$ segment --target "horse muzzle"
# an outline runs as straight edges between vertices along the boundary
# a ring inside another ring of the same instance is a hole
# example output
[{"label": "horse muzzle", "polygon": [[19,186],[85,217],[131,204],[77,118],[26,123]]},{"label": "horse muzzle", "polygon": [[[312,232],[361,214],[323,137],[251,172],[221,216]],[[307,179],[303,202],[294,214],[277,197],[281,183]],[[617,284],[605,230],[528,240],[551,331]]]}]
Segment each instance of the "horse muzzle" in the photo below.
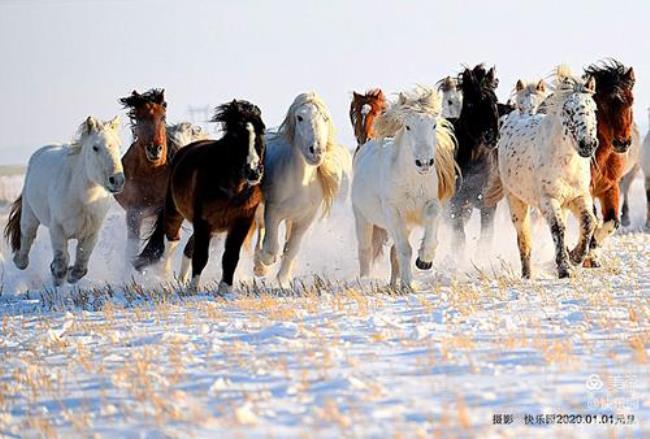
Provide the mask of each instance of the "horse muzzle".
[{"label": "horse muzzle", "polygon": [[434,166],[434,159],[431,159],[425,162],[418,159],[419,160],[415,160],[416,169],[419,174],[424,175],[430,174],[433,169],[434,169],[433,164]]},{"label": "horse muzzle", "polygon": [[584,158],[588,158],[592,157],[598,147],[599,143],[597,139],[595,141],[589,142],[582,140],[578,142],[578,154]]},{"label": "horse muzzle", "polygon": [[250,185],[255,185],[260,183],[263,177],[264,171],[263,166],[259,166],[253,169],[247,168],[244,173],[245,178]]},{"label": "horse muzzle", "polygon": [[615,152],[620,153],[626,153],[629,149],[631,145],[631,138],[627,137],[629,138],[616,138],[612,140],[612,145]]},{"label": "horse muzzle", "polygon": [[160,160],[162,157],[163,148],[162,145],[158,145],[150,144],[152,145],[148,145],[145,149],[145,154],[147,159],[152,162],[156,162]]},{"label": "horse muzzle", "polygon": [[111,175],[108,179],[108,183],[106,189],[110,192],[114,194],[121,192],[124,188],[125,184],[125,176],[123,172],[122,172]]}]

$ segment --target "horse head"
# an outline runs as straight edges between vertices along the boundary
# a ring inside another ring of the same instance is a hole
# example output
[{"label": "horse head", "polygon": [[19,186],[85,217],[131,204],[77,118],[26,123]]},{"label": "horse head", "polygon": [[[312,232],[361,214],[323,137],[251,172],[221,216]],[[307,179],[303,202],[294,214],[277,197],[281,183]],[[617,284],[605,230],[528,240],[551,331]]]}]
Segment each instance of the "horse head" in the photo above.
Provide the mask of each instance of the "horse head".
[{"label": "horse head", "polygon": [[442,116],[448,118],[458,118],[461,113],[463,96],[457,79],[450,76],[448,76],[437,82],[438,89],[442,94]]},{"label": "horse head", "polygon": [[130,112],[128,114],[131,121],[133,134],[135,143],[144,149],[146,159],[150,162],[157,165],[165,164],[167,159],[166,109],[167,105],[164,96],[164,89],[152,89],[140,95],[135,89],[130,96],[120,99],[120,103]]},{"label": "horse head", "polygon": [[498,139],[499,115],[495,91],[498,85],[494,66],[486,71],[484,65],[480,64],[471,69],[466,67],[459,79],[463,96],[462,107],[459,120],[466,136],[473,140],[474,144],[495,145]]},{"label": "horse head", "polygon": [[101,186],[111,193],[119,193],[124,187],[125,179],[120,156],[120,140],[118,131],[120,123],[118,116],[107,122],[101,122],[90,115],[79,128],[80,136],[76,146],[83,156],[88,179]]},{"label": "horse head", "polygon": [[328,151],[329,145],[334,136],[334,129],[329,110],[315,92],[307,92],[297,96],[290,107],[285,118],[280,127],[280,131],[288,142],[299,149],[307,164],[318,167],[322,164]]},{"label": "horse head", "polygon": [[375,118],[387,108],[387,102],[382,90],[378,89],[372,89],[363,94],[353,92],[353,98],[350,107],[349,113],[351,122],[353,126],[355,136],[359,145],[366,143],[373,135],[373,125]]},{"label": "horse head", "polygon": [[602,140],[606,143],[610,143],[616,153],[626,153],[632,143],[633,121],[633,94],[632,90],[635,83],[635,74],[632,67],[627,68],[618,61],[611,59],[586,67],[585,72],[585,77],[591,76],[595,78],[597,86],[594,98],[598,107],[598,129]]}]

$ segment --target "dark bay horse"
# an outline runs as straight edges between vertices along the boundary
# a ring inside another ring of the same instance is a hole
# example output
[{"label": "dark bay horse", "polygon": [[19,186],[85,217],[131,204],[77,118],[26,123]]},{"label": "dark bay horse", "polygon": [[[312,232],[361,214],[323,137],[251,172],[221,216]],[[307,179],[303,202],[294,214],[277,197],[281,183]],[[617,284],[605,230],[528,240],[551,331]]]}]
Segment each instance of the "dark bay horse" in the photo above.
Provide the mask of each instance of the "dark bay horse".
[{"label": "dark bay horse", "polygon": [[[252,228],[256,209],[263,198],[260,183],[262,179],[265,148],[264,132],[265,128],[259,108],[247,101],[235,100],[217,107],[213,121],[222,123],[224,133],[221,139],[199,141],[186,146],[177,152],[171,164],[171,171],[163,209],[159,215],[154,229],[143,251],[133,264],[138,270],[157,261],[166,253],[166,257],[170,257],[179,241],[182,222],[186,219],[193,224],[193,232],[191,248],[192,280],[189,288],[196,290],[203,270],[208,261],[209,245],[212,233],[227,232],[222,263],[222,277],[219,287],[220,295],[231,291],[235,269],[238,264],[241,246]],[[165,238],[170,242],[165,253]]]},{"label": "dark bay horse", "polygon": [[[594,250],[600,246],[605,238],[619,227],[620,221],[619,211],[620,181],[626,168],[627,152],[632,142],[633,124],[633,87],[635,83],[635,75],[632,67],[626,67],[618,61],[611,59],[588,66],[585,70],[585,76],[593,76],[596,81],[596,91],[594,98],[597,106],[598,146],[591,168],[591,190],[593,198],[599,200],[603,222],[594,235],[591,246]],[[596,252],[591,252],[584,264],[592,266],[600,266]]]},{"label": "dark bay horse", "polygon": [[169,174],[169,165],[168,160],[169,152],[166,125],[166,104],[163,89],[152,89],[142,94],[134,90],[131,95],[120,99],[120,103],[129,110],[129,116],[134,140],[122,159],[122,163],[126,178],[126,183],[123,191],[114,197],[126,212],[127,238],[127,256],[129,260],[136,255],[140,241],[140,231],[143,219],[154,217],[163,205]]},{"label": "dark bay horse", "polygon": [[464,224],[469,218],[475,208],[481,211],[481,241],[491,238],[496,206],[486,206],[483,201],[483,190],[486,185],[491,168],[492,152],[498,139],[499,119],[501,113],[507,113],[511,107],[499,104],[495,92],[498,85],[494,67],[487,70],[481,63],[472,69],[467,67],[458,77],[458,82],[463,95],[461,111],[459,118],[448,118],[454,126],[458,147],[456,159],[461,171],[462,177],[457,179],[457,190],[451,201],[451,221],[454,231],[455,244],[461,254],[464,250],[465,238]]},{"label": "dark bay horse", "polygon": [[353,98],[350,105],[349,114],[350,120],[354,130],[354,134],[357,141],[357,147],[355,151],[362,145],[374,137],[373,126],[375,118],[386,110],[388,106],[386,99],[382,90],[377,88],[368,90],[364,95],[353,91]]}]

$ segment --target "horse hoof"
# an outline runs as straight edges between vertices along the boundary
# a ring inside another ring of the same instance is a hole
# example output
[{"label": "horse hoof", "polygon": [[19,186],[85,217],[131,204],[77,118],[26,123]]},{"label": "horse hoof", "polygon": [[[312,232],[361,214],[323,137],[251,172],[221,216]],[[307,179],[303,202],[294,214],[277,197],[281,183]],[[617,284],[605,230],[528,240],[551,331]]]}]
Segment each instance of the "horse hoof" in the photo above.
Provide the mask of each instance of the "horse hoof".
[{"label": "horse hoof", "polygon": [[71,284],[75,284],[76,283],[87,274],[87,269],[78,269],[74,267],[72,267],[69,272],[68,275],[67,281]]},{"label": "horse hoof", "polygon": [[624,227],[629,227],[631,224],[631,222],[628,216],[623,216],[621,219],[621,225]]},{"label": "horse hoof", "polygon": [[558,278],[561,279],[569,278],[571,276],[572,272],[570,268],[568,267],[560,267],[558,270]]},{"label": "horse hoof", "polygon": [[264,265],[261,261],[255,261],[254,268],[254,274],[259,277],[262,277],[267,275],[268,271],[268,266]]},{"label": "horse hoof", "polygon": [[428,262],[424,261],[418,257],[416,260],[416,267],[421,270],[429,270],[432,268],[433,262]]},{"label": "horse hoof", "polygon": [[219,284],[218,288],[215,295],[223,297],[232,294],[233,290],[233,289],[232,285],[228,285],[228,284],[222,281]]},{"label": "horse hoof", "polygon": [[588,258],[584,260],[583,265],[584,268],[600,268],[601,266],[601,264],[597,259],[593,258]]}]

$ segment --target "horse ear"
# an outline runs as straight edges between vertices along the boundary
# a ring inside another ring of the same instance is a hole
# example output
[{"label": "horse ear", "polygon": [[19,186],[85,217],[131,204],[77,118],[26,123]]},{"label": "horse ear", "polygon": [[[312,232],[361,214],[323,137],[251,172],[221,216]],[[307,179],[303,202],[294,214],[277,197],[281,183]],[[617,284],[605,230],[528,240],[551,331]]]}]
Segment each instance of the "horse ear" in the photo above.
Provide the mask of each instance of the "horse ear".
[{"label": "horse ear", "polygon": [[495,67],[490,68],[490,69],[487,74],[487,79],[491,86],[496,89],[498,87],[499,81],[497,77],[496,79],[496,72]]},{"label": "horse ear", "polygon": [[398,104],[401,105],[405,104],[407,100],[406,95],[402,92],[400,92],[399,95],[398,100]]},{"label": "horse ear", "polygon": [[518,92],[524,89],[526,87],[521,79],[519,79],[516,84],[516,91]]},{"label": "horse ear", "polygon": [[353,91],[353,97],[354,99],[358,99],[361,95],[355,91]]},{"label": "horse ear", "polygon": [[596,81],[594,77],[590,75],[585,84],[585,86],[586,90],[591,93],[595,93],[596,89]]},{"label": "horse ear", "polygon": [[118,130],[120,126],[121,121],[119,116],[120,115],[116,116],[108,122],[109,127],[113,130]]},{"label": "horse ear", "polygon": [[536,90],[541,92],[545,92],[546,90],[546,88],[544,80],[543,79],[539,81],[536,86]]},{"label": "horse ear", "polygon": [[98,132],[99,130],[99,122],[92,116],[88,116],[88,118],[86,119],[84,128],[85,134],[89,134],[93,132]]},{"label": "horse ear", "polygon": [[141,95],[136,91],[138,90],[133,90],[131,94],[133,97],[137,97]]},{"label": "horse ear", "polygon": [[625,74],[625,76],[626,80],[632,84],[632,86],[634,85],[635,81],[635,74],[633,68],[634,67],[630,67]]}]

